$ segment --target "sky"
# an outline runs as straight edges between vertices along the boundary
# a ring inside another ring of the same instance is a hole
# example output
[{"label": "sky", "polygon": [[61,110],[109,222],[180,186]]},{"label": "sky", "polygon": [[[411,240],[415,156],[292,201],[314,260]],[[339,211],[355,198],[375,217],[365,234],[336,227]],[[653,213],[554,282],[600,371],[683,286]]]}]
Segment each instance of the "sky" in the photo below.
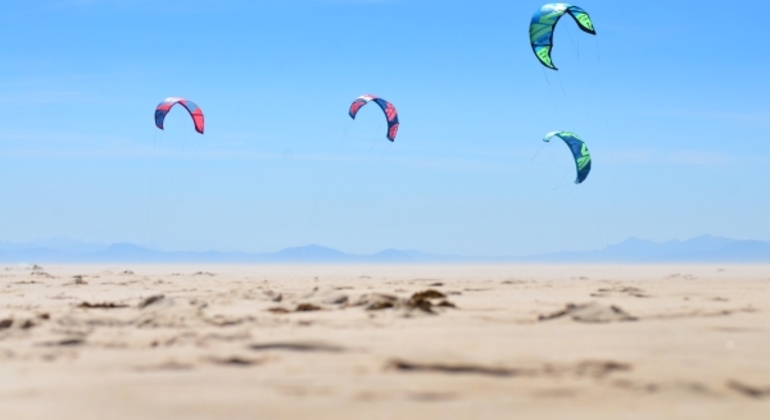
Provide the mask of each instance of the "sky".
[{"label": "sky", "polygon": [[[0,10],[0,241],[23,243],[57,236],[102,243],[129,242],[166,250],[276,251],[286,247],[318,244],[353,253],[371,253],[390,248],[479,256],[518,255],[600,248],[633,237],[663,241],[709,234],[739,239],[770,239],[768,180],[770,176],[770,143],[764,134],[770,126],[769,26],[747,22],[746,9],[725,1],[631,2],[583,0],[578,4],[590,13],[599,35],[591,37],[566,18],[557,27],[553,57],[560,72],[544,69],[529,48],[528,22],[543,1],[516,0],[43,0],[28,2],[2,0]],[[593,171],[584,185],[574,185],[575,165],[565,144],[541,142],[544,135],[553,130],[575,131],[586,141],[593,157]],[[354,122],[346,114],[352,100],[365,93],[378,94],[398,107],[402,126],[396,143],[387,142],[384,116],[374,105],[364,108]],[[184,109],[174,108],[162,132],[153,126],[154,106],[170,95],[194,100],[206,114],[206,134],[198,135]]]}]

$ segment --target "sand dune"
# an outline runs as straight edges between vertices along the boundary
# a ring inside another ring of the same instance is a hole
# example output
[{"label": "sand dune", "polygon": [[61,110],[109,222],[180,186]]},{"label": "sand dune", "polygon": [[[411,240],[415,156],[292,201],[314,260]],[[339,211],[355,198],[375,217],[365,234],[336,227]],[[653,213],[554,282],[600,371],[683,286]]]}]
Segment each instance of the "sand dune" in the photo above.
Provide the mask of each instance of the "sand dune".
[{"label": "sand dune", "polygon": [[0,419],[76,418],[381,419],[508,419],[517,418],[558,419],[673,419],[770,418],[770,266],[752,266],[142,266],[84,266],[4,267],[0,276]]}]

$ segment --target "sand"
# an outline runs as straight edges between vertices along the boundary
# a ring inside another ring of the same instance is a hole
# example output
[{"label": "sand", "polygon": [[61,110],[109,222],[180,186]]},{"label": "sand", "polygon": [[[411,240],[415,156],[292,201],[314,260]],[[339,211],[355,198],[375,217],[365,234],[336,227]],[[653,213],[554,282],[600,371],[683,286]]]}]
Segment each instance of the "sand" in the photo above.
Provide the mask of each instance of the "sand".
[{"label": "sand", "polygon": [[770,266],[418,266],[46,266],[0,267],[0,419],[440,419],[770,419]]}]

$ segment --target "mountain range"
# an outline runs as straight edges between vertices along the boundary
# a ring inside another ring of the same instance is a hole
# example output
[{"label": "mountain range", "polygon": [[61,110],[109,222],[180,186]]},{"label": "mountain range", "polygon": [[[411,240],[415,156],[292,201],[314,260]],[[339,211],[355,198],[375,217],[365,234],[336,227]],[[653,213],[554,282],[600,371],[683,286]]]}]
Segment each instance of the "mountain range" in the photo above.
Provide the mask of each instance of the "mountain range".
[{"label": "mountain range", "polygon": [[116,262],[149,263],[259,263],[263,264],[298,263],[528,263],[670,263],[679,262],[702,263],[770,263],[770,241],[738,240],[716,237],[707,235],[684,241],[657,242],[635,238],[595,251],[564,252],[527,256],[478,257],[454,255],[438,255],[418,251],[389,249],[370,255],[349,254],[331,248],[315,245],[285,249],[272,253],[158,251],[127,243],[108,244],[88,243],[62,238],[25,244],[0,242],[0,262],[7,263],[112,263]]}]

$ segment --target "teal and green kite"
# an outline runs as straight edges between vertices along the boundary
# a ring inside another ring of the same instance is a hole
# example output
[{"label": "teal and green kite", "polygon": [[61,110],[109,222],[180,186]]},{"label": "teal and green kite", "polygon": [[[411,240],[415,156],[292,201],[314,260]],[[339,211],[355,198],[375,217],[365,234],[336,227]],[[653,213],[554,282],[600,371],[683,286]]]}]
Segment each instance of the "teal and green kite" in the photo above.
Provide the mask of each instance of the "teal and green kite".
[{"label": "teal and green kite", "polygon": [[596,35],[593,23],[587,12],[581,8],[564,3],[551,3],[545,5],[534,14],[530,26],[530,40],[533,51],[542,64],[547,67],[554,70],[558,70],[553,63],[551,55],[553,44],[553,36],[556,25],[565,14],[569,14],[577,23],[581,30],[590,34]]},{"label": "teal and green kite", "polygon": [[553,137],[558,137],[564,141],[567,144],[571,151],[575,160],[577,172],[576,184],[581,184],[588,176],[590,172],[592,159],[586,145],[575,133],[562,131],[548,133],[542,141],[549,142]]}]

